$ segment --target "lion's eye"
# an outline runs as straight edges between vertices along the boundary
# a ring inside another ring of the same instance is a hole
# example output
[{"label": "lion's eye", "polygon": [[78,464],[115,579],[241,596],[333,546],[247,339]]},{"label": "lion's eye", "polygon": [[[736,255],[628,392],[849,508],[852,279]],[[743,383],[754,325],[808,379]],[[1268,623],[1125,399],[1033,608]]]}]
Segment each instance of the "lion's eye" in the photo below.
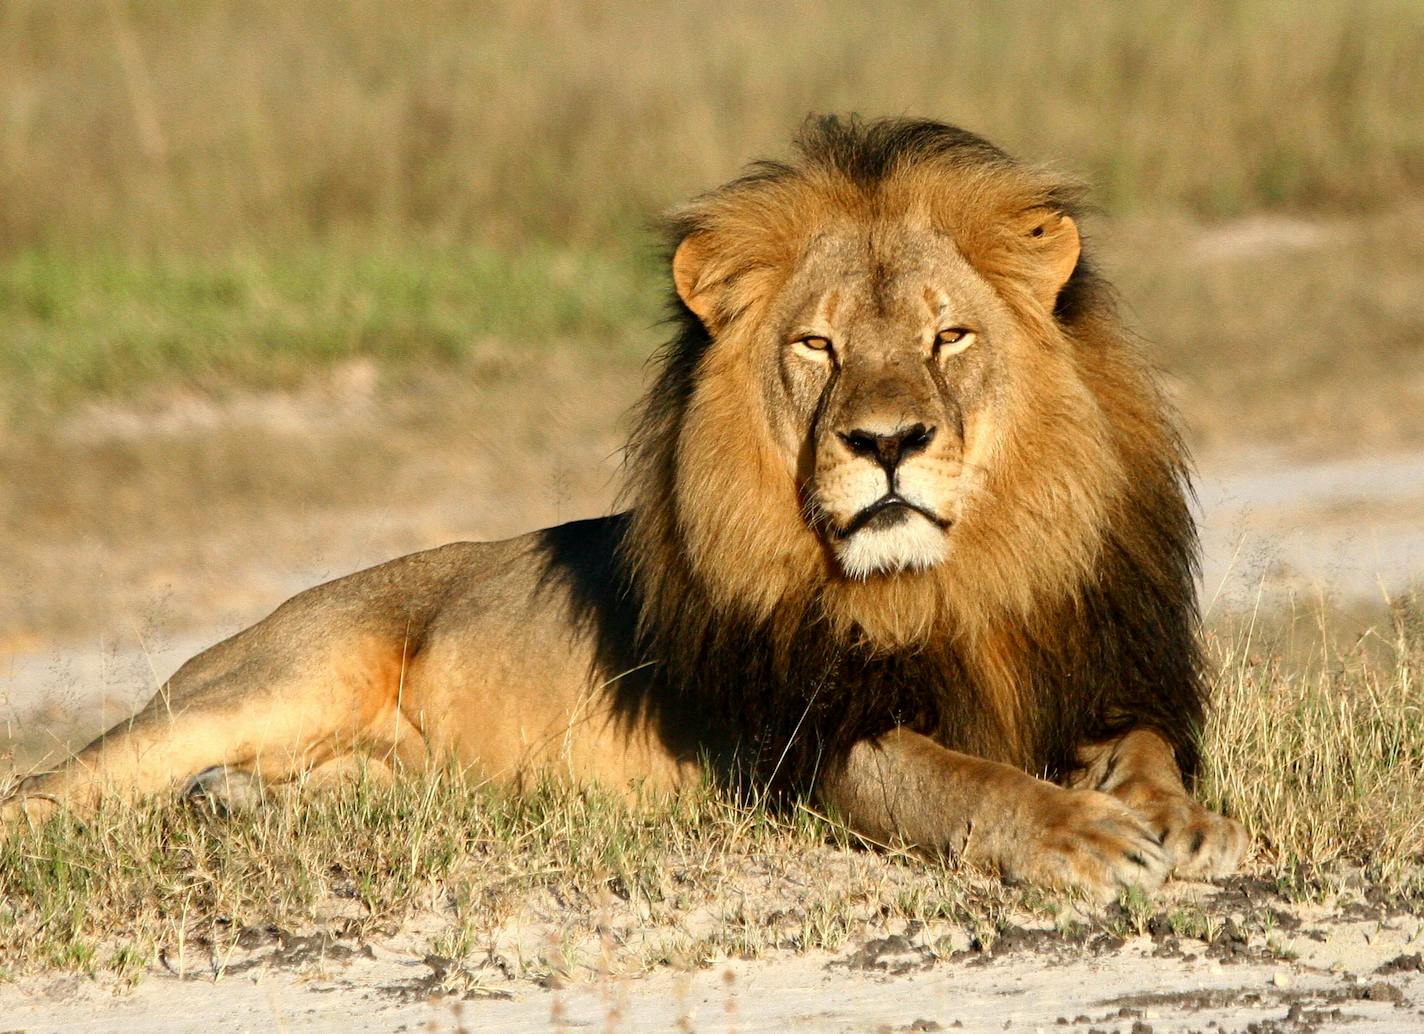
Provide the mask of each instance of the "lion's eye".
[{"label": "lion's eye", "polygon": [[974,334],[971,330],[961,327],[955,327],[939,331],[935,338],[934,345],[934,354],[938,358],[954,355],[965,350],[973,340]]},{"label": "lion's eye", "polygon": [[807,335],[795,339],[793,343],[796,347],[804,352],[809,353],[815,358],[825,358],[830,356],[832,352],[832,343],[827,337],[815,335]]}]

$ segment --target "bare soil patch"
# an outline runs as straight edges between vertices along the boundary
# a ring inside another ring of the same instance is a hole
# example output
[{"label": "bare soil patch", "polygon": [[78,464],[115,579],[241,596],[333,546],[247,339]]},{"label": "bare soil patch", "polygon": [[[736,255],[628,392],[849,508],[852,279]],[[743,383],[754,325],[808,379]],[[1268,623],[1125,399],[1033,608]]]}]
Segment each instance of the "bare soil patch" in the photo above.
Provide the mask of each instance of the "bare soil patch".
[{"label": "bare soil patch", "polygon": [[[1290,902],[1258,887],[1247,905],[1238,892],[1176,884],[1150,915],[1101,917],[1084,924],[1020,911],[1001,915],[993,931],[952,923],[890,922],[886,932],[862,926],[837,950],[772,949],[758,959],[723,959],[704,967],[609,972],[610,961],[556,978],[511,979],[497,950],[460,962],[423,949],[417,924],[372,942],[272,929],[246,931],[220,960],[200,943],[131,990],[72,976],[27,979],[0,992],[8,1018],[28,1031],[150,1030],[159,1015],[166,1031],[537,1031],[943,1031],[1058,1030],[1136,1034],[1216,1030],[1221,1032],[1402,1031],[1424,1027],[1424,975],[1414,961],[1424,938],[1424,914],[1346,894],[1315,903]],[[1208,923],[1189,935],[1179,919],[1188,910]]]}]

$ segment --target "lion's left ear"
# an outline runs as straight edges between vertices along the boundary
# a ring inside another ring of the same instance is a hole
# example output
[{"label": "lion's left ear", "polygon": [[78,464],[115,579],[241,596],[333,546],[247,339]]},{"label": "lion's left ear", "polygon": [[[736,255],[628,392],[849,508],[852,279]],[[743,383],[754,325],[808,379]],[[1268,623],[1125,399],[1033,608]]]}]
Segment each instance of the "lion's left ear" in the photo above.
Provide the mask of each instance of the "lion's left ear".
[{"label": "lion's left ear", "polygon": [[685,237],[679,244],[673,256],[672,271],[675,289],[683,302],[703,323],[711,331],[715,333],[716,299],[706,276],[710,248],[704,234],[694,232]]},{"label": "lion's left ear", "polygon": [[1062,287],[1067,283],[1077,265],[1081,250],[1081,239],[1074,220],[1067,215],[1055,212],[1042,212],[1030,223],[1027,233],[1035,271],[1031,275],[1031,287],[1042,304],[1052,312]]}]

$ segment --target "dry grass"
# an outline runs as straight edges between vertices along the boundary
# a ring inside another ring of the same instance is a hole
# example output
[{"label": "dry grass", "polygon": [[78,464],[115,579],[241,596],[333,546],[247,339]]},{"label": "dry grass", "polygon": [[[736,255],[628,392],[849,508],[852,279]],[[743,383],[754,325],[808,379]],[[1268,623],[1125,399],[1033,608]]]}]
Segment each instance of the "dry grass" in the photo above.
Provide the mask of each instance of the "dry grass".
[{"label": "dry grass", "polygon": [[[0,843],[0,970],[10,976],[55,969],[110,973],[135,981],[152,965],[217,977],[261,929],[316,932],[325,942],[400,938],[406,950],[454,960],[445,970],[450,985],[466,993],[499,979],[548,980],[661,966],[700,967],[719,959],[845,947],[853,938],[911,922],[945,955],[968,939],[990,942],[1011,914],[1028,912],[1066,929],[1079,921],[1065,900],[1006,889],[953,865],[871,848],[834,822],[802,807],[784,815],[742,807],[712,789],[630,810],[620,799],[548,786],[518,798],[439,773],[323,790],[279,789],[257,808],[220,817],[198,802],[115,803],[87,823],[63,815],[40,828],[12,831]],[[1424,622],[1415,599],[1341,655],[1329,642],[1319,652],[1291,639],[1303,625],[1291,620],[1269,635],[1250,620],[1211,646],[1220,669],[1217,710],[1204,736],[1209,765],[1201,789],[1204,801],[1243,818],[1256,838],[1251,867],[1290,895],[1332,896],[1353,881],[1417,906],[1424,902],[1424,720]],[[1154,913],[1151,903],[1131,895],[1119,909],[1093,921],[1110,932],[1137,930]],[[1164,913],[1174,930],[1208,938],[1217,920],[1195,905]]]},{"label": "dry grass", "polygon": [[922,114],[959,121],[1028,156],[1057,159],[1091,179],[1110,208],[1181,208],[1216,214],[1274,206],[1370,206],[1418,192],[1424,178],[1424,10],[1408,0],[1288,4],[1267,0],[1202,5],[1004,2],[898,3],[869,10],[852,2],[773,5],[705,0],[675,5],[489,2],[470,4],[425,0],[393,8],[376,0],[207,0],[201,4],[10,0],[0,11],[0,251],[53,242],[137,249],[224,249],[236,241],[272,244],[337,233],[434,236],[485,243],[537,236],[602,245],[673,201],[727,178],[749,155],[776,151],[809,109]]},{"label": "dry grass", "polygon": [[1214,715],[1205,735],[1204,799],[1243,818],[1255,837],[1259,861],[1287,880],[1344,862],[1364,866],[1366,880],[1395,888],[1412,881],[1415,893],[1424,892],[1424,670],[1424,611],[1418,594],[1395,600],[1390,615],[1369,625],[1343,646],[1324,606],[1308,609],[1304,615],[1271,621],[1246,619],[1232,635],[1212,641],[1219,672]]},{"label": "dry grass", "polygon": [[[11,834],[0,846],[0,965],[7,976],[56,968],[111,972],[135,980],[159,957],[168,968],[219,975],[247,930],[319,931],[363,939],[414,929],[415,950],[497,969],[507,977],[536,980],[613,966],[622,973],[660,965],[699,967],[718,957],[758,957],[772,950],[838,949],[855,929],[885,913],[919,919],[969,919],[963,882],[944,866],[851,853],[852,834],[805,809],[783,816],[737,806],[711,790],[631,810],[621,798],[548,787],[517,797],[469,785],[448,772],[390,782],[366,780],[329,792],[277,791],[256,809],[217,818],[202,802],[113,804],[88,823],[62,817],[38,829]],[[976,921],[993,924],[992,910]]]},{"label": "dry grass", "polygon": [[[252,393],[232,387],[217,397],[192,389],[169,389],[153,407],[87,403],[62,423],[40,421],[0,435],[0,528],[0,578],[9,588],[0,601],[0,644],[68,641],[102,649],[139,631],[147,643],[196,630],[206,635],[250,624],[298,589],[395,556],[459,539],[500,538],[609,509],[623,441],[622,418],[640,388],[641,355],[614,337],[595,353],[541,343],[531,348],[485,343],[454,364],[398,372],[364,357],[310,375],[297,391]],[[76,680],[57,672],[54,688],[68,691]],[[0,659],[0,700],[8,686]]]}]

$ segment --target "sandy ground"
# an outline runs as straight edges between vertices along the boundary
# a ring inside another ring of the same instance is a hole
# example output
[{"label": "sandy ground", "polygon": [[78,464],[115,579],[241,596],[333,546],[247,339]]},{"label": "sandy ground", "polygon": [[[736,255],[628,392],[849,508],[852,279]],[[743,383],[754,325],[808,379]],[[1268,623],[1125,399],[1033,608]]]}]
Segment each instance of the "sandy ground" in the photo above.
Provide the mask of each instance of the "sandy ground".
[{"label": "sandy ground", "polygon": [[[0,989],[0,1005],[9,1029],[31,1032],[226,1032],[278,1030],[296,1032],[497,1031],[718,1032],[1043,1031],[1186,1032],[1424,1031],[1424,917],[1331,906],[1280,906],[1280,928],[1268,936],[1233,936],[1230,917],[1215,942],[1185,941],[1159,930],[1124,939],[1102,934],[1075,941],[1037,927],[1010,928],[986,951],[962,932],[934,940],[914,928],[854,942],[837,954],[821,952],[752,962],[732,961],[694,972],[659,971],[637,979],[598,978],[553,989],[514,983],[489,974],[450,986],[447,961],[402,950],[400,938],[378,945],[288,942],[235,952],[218,978],[208,958],[168,959],[169,971],[152,975],[129,994],[70,975]],[[1201,895],[1204,888],[1177,888],[1175,893]]]},{"label": "sandy ground", "polygon": [[1285,594],[1331,596],[1338,602],[1372,598],[1376,601],[1424,579],[1424,454],[1304,461],[1266,454],[1236,458],[1215,456],[1202,462],[1196,481],[1203,551],[1203,599],[1205,607],[1253,605],[1258,592],[1274,600]]}]

